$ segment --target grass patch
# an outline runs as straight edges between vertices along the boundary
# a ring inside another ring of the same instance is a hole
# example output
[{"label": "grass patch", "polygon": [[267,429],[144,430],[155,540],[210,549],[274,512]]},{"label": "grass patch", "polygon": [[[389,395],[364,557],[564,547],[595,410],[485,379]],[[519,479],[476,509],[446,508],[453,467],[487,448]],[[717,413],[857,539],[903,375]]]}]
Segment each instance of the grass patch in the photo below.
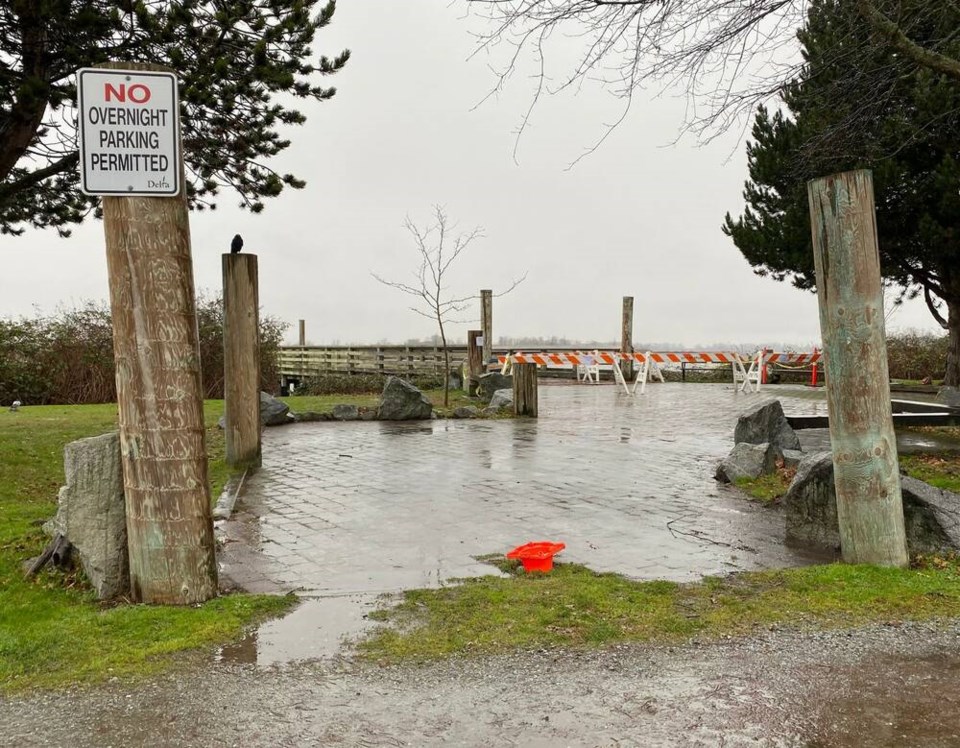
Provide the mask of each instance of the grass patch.
[{"label": "grass patch", "polygon": [[[71,406],[30,406],[16,412],[0,411],[0,691],[11,691],[33,686],[49,686],[150,672],[170,665],[172,653],[234,639],[246,625],[289,608],[293,600],[264,596],[231,595],[195,608],[132,606],[104,607],[97,602],[79,575],[69,579],[49,571],[32,580],[23,580],[20,561],[40,553],[47,539],[38,525],[55,514],[57,490],[63,482],[63,446],[70,441],[116,430],[116,404]],[[223,401],[208,401],[204,407],[213,500],[218,496],[230,472],[223,460],[224,438],[216,423],[223,410]]]},{"label": "grass patch", "polygon": [[769,506],[777,502],[788,490],[796,473],[796,469],[786,467],[779,463],[774,473],[761,476],[755,479],[747,477],[740,477],[735,480],[735,485],[751,498],[761,503]]},{"label": "grass patch", "polygon": [[960,493],[960,453],[945,452],[947,453],[900,455],[900,467],[910,476],[942,489]]},{"label": "grass patch", "polygon": [[836,564],[708,578],[699,583],[679,584],[662,581],[636,582],[615,574],[594,572],[580,565],[558,563],[550,574],[468,579],[456,586],[406,592],[398,605],[378,611],[374,619],[387,623],[358,645],[362,657],[384,662],[433,659],[447,656],[492,654],[533,647],[587,647],[623,642],[677,643],[696,636],[738,635],[775,624],[837,628],[878,621],[927,619],[960,616],[960,565],[954,560],[939,559],[920,568],[900,569]]}]

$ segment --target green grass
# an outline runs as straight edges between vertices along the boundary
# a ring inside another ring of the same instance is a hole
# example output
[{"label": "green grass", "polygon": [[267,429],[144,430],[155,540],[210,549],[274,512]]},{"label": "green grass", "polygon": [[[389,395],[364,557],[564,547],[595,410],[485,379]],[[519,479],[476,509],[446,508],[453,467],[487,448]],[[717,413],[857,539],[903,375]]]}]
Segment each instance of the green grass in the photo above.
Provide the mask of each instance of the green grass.
[{"label": "green grass", "polygon": [[636,582],[614,574],[599,574],[575,564],[558,564],[550,574],[518,575],[463,580],[459,585],[437,589],[408,591],[398,605],[377,611],[373,617],[385,624],[358,645],[362,657],[381,662],[419,661],[455,655],[492,654],[537,647],[588,647],[623,642],[677,643],[694,637],[713,638],[725,635],[741,635],[771,625],[843,627],[878,621],[927,619],[960,616],[960,566],[956,561],[937,559],[923,568],[901,569],[836,564],[708,578],[699,583],[679,584],[661,581]]},{"label": "green grass", "polygon": [[[63,447],[68,441],[116,430],[116,405],[26,407],[17,412],[0,411],[0,691],[9,692],[35,686],[51,686],[148,673],[173,664],[172,654],[235,639],[248,624],[283,611],[293,603],[293,599],[263,596],[230,595],[194,608],[151,607],[139,605],[101,606],[79,576],[67,577],[49,571],[32,580],[24,580],[20,562],[39,553],[47,540],[38,525],[55,514],[57,490],[63,481]],[[224,407],[221,401],[210,401],[204,407],[214,500],[230,472],[223,462],[223,435],[215,424]]]},{"label": "green grass", "polygon": [[796,471],[779,469],[775,472],[755,479],[744,477],[735,479],[735,485],[743,491],[751,498],[767,505],[773,504],[787,492]]},{"label": "green grass", "polygon": [[948,452],[944,453],[905,455],[900,455],[900,466],[910,476],[928,483],[933,486],[955,492],[960,493],[960,453]]}]

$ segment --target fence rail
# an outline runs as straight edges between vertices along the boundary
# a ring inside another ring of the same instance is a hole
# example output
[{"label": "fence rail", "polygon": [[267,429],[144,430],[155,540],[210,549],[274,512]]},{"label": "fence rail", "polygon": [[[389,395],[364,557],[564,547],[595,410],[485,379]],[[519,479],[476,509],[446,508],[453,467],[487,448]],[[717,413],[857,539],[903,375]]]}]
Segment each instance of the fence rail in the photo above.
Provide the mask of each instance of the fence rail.
[{"label": "fence rail", "polygon": [[[325,373],[385,374],[404,375],[442,375],[444,362],[443,348],[439,346],[413,346],[284,346],[280,348],[280,373],[283,378],[296,380]],[[467,358],[467,347],[463,345],[448,346],[451,369],[458,369]],[[493,355],[505,355],[514,349],[504,347],[493,347]],[[536,348],[544,352],[571,350],[570,346],[550,348]]]}]

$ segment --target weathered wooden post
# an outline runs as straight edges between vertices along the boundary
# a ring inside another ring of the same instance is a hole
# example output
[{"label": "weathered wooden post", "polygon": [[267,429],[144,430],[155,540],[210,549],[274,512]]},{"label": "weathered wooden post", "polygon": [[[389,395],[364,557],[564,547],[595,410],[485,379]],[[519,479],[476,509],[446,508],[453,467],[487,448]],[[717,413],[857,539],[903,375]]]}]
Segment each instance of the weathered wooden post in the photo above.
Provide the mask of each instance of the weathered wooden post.
[{"label": "weathered wooden post", "polygon": [[[175,74],[169,69],[150,64],[112,63],[78,71],[79,115],[81,134],[81,188],[89,194],[103,195],[104,225],[114,337],[119,424],[124,478],[132,598],[147,603],[194,604],[217,595],[217,576],[208,478],[198,336],[187,204],[183,179]],[[134,131],[145,134],[143,148],[135,154],[105,145],[118,140],[109,132],[127,128],[126,122],[137,122]]]},{"label": "weathered wooden post", "polygon": [[810,181],[808,187],[821,330],[824,347],[828,410],[842,556],[846,562],[901,566],[908,564],[895,434],[892,419],[884,329],[884,318],[871,171],[852,171]]},{"label": "weathered wooden post", "polygon": [[260,390],[259,314],[258,293],[258,264],[256,255],[245,253],[228,253],[222,255],[224,314],[224,379],[226,464],[235,467],[259,467],[261,463],[261,432],[259,394]]},{"label": "weathered wooden post", "polygon": [[306,346],[305,323],[305,319],[301,319],[298,321],[299,333],[299,340],[298,344],[301,348]]},{"label": "weathered wooden post", "polygon": [[467,368],[464,379],[464,391],[471,395],[475,393],[480,377],[484,372],[484,368],[482,362],[482,347],[477,344],[477,340],[481,337],[483,331],[477,330],[470,330],[467,334]]},{"label": "weathered wooden post", "polygon": [[538,417],[537,363],[512,364],[514,415],[521,416]]},{"label": "weathered wooden post", "polygon": [[[631,296],[624,296],[622,300],[622,322],[621,345],[621,353],[628,355],[633,353],[632,335],[633,329],[633,312],[634,298]],[[632,382],[633,376],[633,361],[621,360],[621,369],[625,379]]]},{"label": "weathered wooden post", "polygon": [[492,355],[493,333],[492,325],[493,305],[493,295],[492,290],[481,290],[481,323],[483,343],[482,350],[482,365],[484,373]]}]

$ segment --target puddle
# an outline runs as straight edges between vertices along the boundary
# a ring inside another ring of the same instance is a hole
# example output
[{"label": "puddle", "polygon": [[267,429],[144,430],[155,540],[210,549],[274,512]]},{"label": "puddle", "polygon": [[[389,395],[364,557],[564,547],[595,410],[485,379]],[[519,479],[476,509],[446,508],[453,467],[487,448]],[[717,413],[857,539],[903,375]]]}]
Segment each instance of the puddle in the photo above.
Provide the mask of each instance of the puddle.
[{"label": "puddle", "polygon": [[331,659],[342,653],[345,641],[352,640],[375,625],[364,616],[376,607],[377,596],[369,595],[342,596],[304,599],[298,607],[285,617],[269,621],[236,643],[220,648],[213,659],[218,662],[252,664],[267,667],[309,660]]}]

